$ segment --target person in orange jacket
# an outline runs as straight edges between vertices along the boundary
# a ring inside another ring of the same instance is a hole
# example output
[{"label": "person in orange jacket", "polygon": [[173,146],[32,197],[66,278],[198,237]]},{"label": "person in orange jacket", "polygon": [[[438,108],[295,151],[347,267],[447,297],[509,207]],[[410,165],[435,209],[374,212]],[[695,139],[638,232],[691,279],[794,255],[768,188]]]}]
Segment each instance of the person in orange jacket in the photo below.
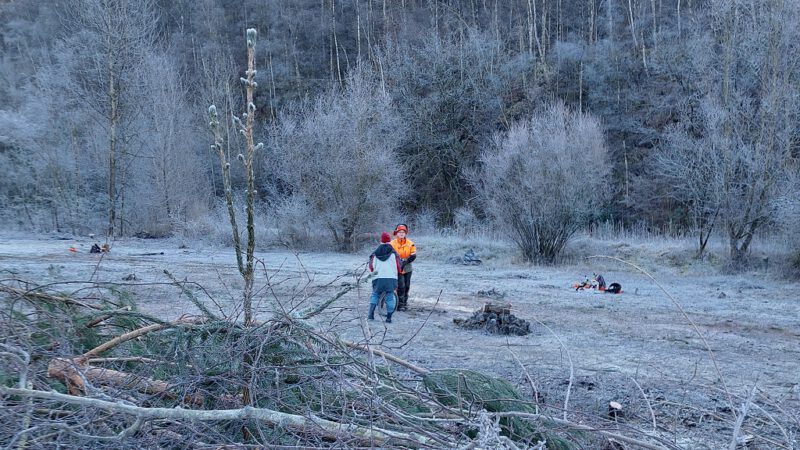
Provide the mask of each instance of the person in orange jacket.
[{"label": "person in orange jacket", "polygon": [[412,263],[416,258],[416,248],[414,242],[407,238],[408,232],[408,225],[399,223],[393,233],[395,237],[391,242],[391,244],[400,259],[400,272],[398,275],[398,302],[397,311],[403,311],[407,310],[408,298],[412,269]]}]

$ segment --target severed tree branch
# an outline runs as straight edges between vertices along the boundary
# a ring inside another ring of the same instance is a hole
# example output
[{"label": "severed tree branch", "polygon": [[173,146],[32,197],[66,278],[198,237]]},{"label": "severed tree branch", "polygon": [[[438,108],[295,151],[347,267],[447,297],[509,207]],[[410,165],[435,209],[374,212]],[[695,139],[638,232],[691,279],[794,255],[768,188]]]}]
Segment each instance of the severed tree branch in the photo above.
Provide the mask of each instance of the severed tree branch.
[{"label": "severed tree branch", "polygon": [[88,322],[84,326],[87,328],[91,328],[98,325],[103,322],[113,317],[118,313],[130,312],[132,309],[129,305],[124,307],[111,311],[107,314],[104,314],[97,317]]},{"label": "severed tree branch", "polygon": [[315,307],[307,308],[296,313],[296,317],[297,317],[303,320],[307,320],[325,310],[329,306],[361,283],[365,283],[373,278],[376,274],[372,273],[362,280],[358,280],[358,281],[345,287],[330,299]]},{"label": "severed tree branch", "polygon": [[369,346],[354,343],[347,341],[341,340],[342,343],[348,347],[366,352],[375,354],[409,369],[422,375],[426,375],[430,373],[430,370],[422,368],[400,358]]},{"label": "severed tree branch", "polygon": [[734,425],[731,442],[729,446],[729,450],[735,450],[740,443],[739,440],[739,435],[741,431],[742,426],[752,404],[757,390],[758,384],[756,383],[752,388],[746,402],[742,405],[741,414],[738,416]]},{"label": "severed tree branch", "polygon": [[196,422],[208,422],[238,420],[250,420],[263,421],[270,425],[289,428],[304,433],[313,432],[327,439],[340,439],[346,434],[363,441],[380,444],[400,440],[423,446],[431,445],[435,442],[430,438],[412,431],[400,432],[374,427],[366,427],[327,420],[313,415],[303,416],[285,413],[264,408],[256,408],[248,406],[239,409],[223,410],[192,410],[180,408],[148,408],[122,403],[64,394],[52,391],[42,391],[30,389],[9,388],[0,386],[0,395],[15,395],[55,401],[99,409],[111,412],[132,415],[142,420],[153,419],[163,419],[184,420]]},{"label": "severed tree branch", "polygon": [[202,303],[191,291],[187,289],[185,285],[178,281],[168,270],[164,269],[163,271],[166,276],[188,297],[191,302],[201,310],[205,316],[212,320],[218,320],[218,318],[207,308]]},{"label": "severed tree branch", "polygon": [[196,317],[184,317],[172,322],[166,323],[152,324],[129,332],[115,338],[90,350],[79,357],[81,359],[87,359],[98,355],[120,344],[144,335],[148,333],[168,328],[174,327],[181,324],[198,324],[204,321]]},{"label": "severed tree branch", "polygon": [[31,300],[39,300],[78,306],[90,309],[103,310],[103,307],[81,302],[67,296],[57,296],[33,290],[26,290],[12,287],[0,284],[0,292],[3,292],[16,295]]},{"label": "severed tree branch", "polygon": [[[159,360],[151,358],[135,356],[130,357],[118,357],[96,358],[91,358],[87,360],[87,363],[92,364],[108,363],[119,362],[137,362],[145,364],[154,364],[177,365],[177,363],[168,361]],[[190,364],[184,367],[192,367]]]}]

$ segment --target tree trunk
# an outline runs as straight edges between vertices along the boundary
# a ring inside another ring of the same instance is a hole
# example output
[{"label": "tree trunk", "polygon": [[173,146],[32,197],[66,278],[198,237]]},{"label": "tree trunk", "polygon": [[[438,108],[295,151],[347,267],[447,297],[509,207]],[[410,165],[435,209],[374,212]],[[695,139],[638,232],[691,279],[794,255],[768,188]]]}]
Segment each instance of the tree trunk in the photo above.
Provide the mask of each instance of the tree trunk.
[{"label": "tree trunk", "polygon": [[110,137],[109,156],[109,178],[108,182],[109,210],[108,237],[114,237],[116,220],[116,165],[117,138],[118,112],[118,93],[115,84],[115,79],[112,72],[111,59],[109,56],[109,87],[110,109],[109,124],[110,128],[109,133]]},{"label": "tree trunk", "polygon": [[730,250],[731,266],[735,269],[740,269],[745,265],[747,249],[742,246],[740,246],[739,241],[731,238],[730,246]]},{"label": "tree trunk", "polygon": [[[246,197],[247,228],[248,238],[244,279],[245,283],[244,296],[244,303],[245,325],[249,326],[253,323],[252,310],[252,292],[254,273],[254,258],[255,240],[254,217],[254,204],[255,188],[253,163],[255,148],[253,135],[254,119],[256,109],[253,102],[255,88],[254,84],[255,68],[254,43],[248,47],[248,68],[247,75],[248,83],[246,88],[247,112],[245,127],[245,135],[247,150],[247,154],[245,158],[245,167],[247,175],[248,186]],[[253,30],[253,41],[255,38],[255,30]]]},{"label": "tree trunk", "polygon": [[638,44],[635,27],[635,23],[633,9],[631,0],[628,0],[628,5],[629,21],[631,29],[631,34],[634,46],[634,52],[638,48]]}]

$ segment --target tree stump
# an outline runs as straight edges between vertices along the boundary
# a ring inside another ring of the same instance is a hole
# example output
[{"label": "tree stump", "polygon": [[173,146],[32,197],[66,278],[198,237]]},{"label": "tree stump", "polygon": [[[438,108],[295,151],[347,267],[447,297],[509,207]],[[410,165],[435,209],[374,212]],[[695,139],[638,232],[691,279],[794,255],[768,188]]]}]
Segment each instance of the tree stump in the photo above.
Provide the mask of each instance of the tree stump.
[{"label": "tree stump", "polygon": [[608,414],[609,418],[616,420],[622,418],[624,414],[623,415],[623,410],[622,406],[619,402],[613,401],[608,402]]},{"label": "tree stump", "polygon": [[511,304],[495,304],[488,302],[478,310],[469,319],[454,318],[453,322],[460,327],[470,329],[481,329],[490,334],[515,335],[522,336],[530,333],[530,323],[511,314]]},{"label": "tree stump", "polygon": [[512,305],[508,303],[504,304],[495,304],[491,302],[488,302],[484,304],[482,311],[485,313],[506,314],[506,315],[511,313],[511,309]]}]

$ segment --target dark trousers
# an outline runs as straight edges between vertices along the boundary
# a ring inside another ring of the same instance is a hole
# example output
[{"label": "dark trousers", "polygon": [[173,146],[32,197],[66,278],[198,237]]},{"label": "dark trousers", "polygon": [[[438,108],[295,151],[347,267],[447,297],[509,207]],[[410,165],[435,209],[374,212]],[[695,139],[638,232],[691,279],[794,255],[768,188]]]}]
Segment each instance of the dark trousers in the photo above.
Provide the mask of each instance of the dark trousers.
[{"label": "dark trousers", "polygon": [[398,310],[403,310],[407,309],[408,295],[409,291],[412,272],[401,274],[398,275],[398,286],[397,290],[398,296]]}]

